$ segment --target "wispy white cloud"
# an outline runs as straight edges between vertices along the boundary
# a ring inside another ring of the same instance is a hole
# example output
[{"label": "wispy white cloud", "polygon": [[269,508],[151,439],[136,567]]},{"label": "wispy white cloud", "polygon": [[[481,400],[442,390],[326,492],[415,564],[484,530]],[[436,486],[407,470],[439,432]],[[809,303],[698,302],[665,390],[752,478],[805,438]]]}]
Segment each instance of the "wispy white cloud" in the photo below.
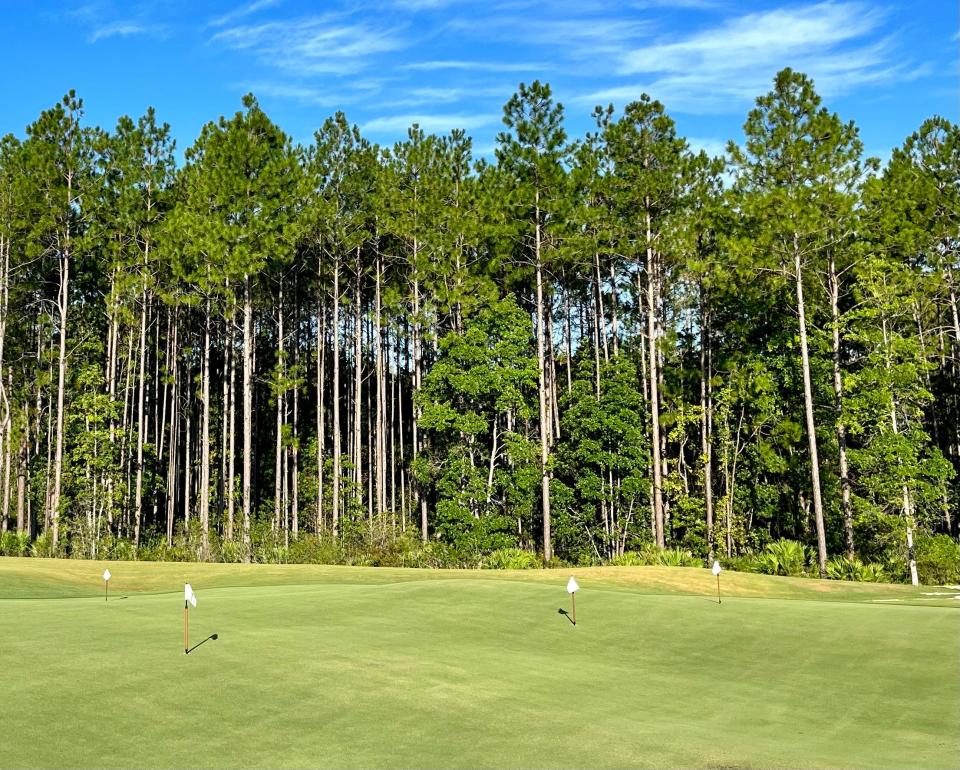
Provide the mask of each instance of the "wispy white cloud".
[{"label": "wispy white cloud", "polygon": [[148,8],[124,8],[134,12],[122,15],[109,0],[92,0],[68,10],[50,14],[50,18],[66,20],[80,24],[86,31],[85,39],[90,44],[109,38],[142,35],[157,37],[165,36],[168,30],[167,25],[152,20]]},{"label": "wispy white cloud", "polygon": [[375,55],[403,49],[407,45],[398,28],[381,28],[369,22],[351,22],[338,15],[267,22],[259,24],[231,26],[215,34],[211,40],[236,50],[248,51],[268,63],[301,75],[326,74],[352,74],[365,68]]},{"label": "wispy white cloud", "polygon": [[373,119],[361,126],[363,131],[373,133],[401,134],[414,124],[418,124],[426,133],[445,133],[457,128],[470,130],[485,126],[497,121],[498,117],[489,113],[477,114],[434,114],[411,113]]},{"label": "wispy white cloud", "polygon": [[724,7],[725,3],[721,0],[635,0],[635,2],[629,3],[630,7],[640,10],[653,9],[682,9],[705,10],[714,10]]},{"label": "wispy white cloud", "polygon": [[594,6],[582,1],[576,5],[575,12],[558,14],[555,8],[499,8],[477,18],[462,17],[450,19],[446,26],[453,34],[486,43],[491,40],[506,44],[506,55],[525,50],[550,51],[554,71],[558,69],[557,60],[591,60],[595,67],[599,58],[622,57],[635,47],[639,39],[648,37],[653,25],[647,20],[627,17],[615,8],[606,8],[605,2]]},{"label": "wispy white cloud", "polygon": [[134,35],[159,34],[163,28],[157,25],[151,27],[137,22],[129,21],[114,21],[96,27],[90,34],[88,39],[91,43],[112,37],[126,37]]},{"label": "wispy white cloud", "polygon": [[401,9],[414,12],[423,11],[428,11],[444,9],[458,2],[458,0],[393,0],[393,5]]},{"label": "wispy white cloud", "polygon": [[773,74],[787,65],[813,76],[822,95],[835,96],[863,86],[913,77],[918,73],[908,62],[893,62],[893,41],[889,38],[865,42],[868,37],[877,33],[884,19],[884,12],[859,2],[823,2],[811,5],[788,7],[743,15],[680,39],[661,41],[632,50],[621,58],[617,73],[626,77],[646,76],[644,80],[603,89],[576,97],[575,102],[591,104],[612,101],[623,104],[646,92],[664,102],[669,109],[692,113],[740,112],[757,94],[769,89]]},{"label": "wispy white cloud", "polygon": [[562,52],[579,57],[592,56],[613,53],[626,54],[631,43],[648,35],[651,29],[650,23],[642,20],[629,21],[615,16],[589,16],[585,17],[558,19],[545,19],[527,28],[523,25],[512,24],[515,33],[519,38],[538,45],[555,46]]},{"label": "wispy white cloud", "polygon": [[451,87],[427,87],[411,86],[403,89],[397,97],[379,103],[379,107],[383,109],[414,108],[431,105],[451,104],[459,102],[471,102],[475,104],[480,100],[491,98],[506,100],[513,91],[514,85],[485,85],[477,83],[469,83]]},{"label": "wispy white cloud", "polygon": [[260,97],[264,96],[293,101],[304,105],[330,108],[357,101],[361,96],[361,91],[328,90],[307,86],[280,82],[264,81],[238,83],[235,87],[251,92]]},{"label": "wispy white cloud", "polygon": [[726,151],[726,141],[710,137],[687,137],[687,142],[692,152],[705,151],[709,157],[717,157],[725,155]]},{"label": "wispy white cloud", "polygon": [[713,67],[726,71],[743,68],[744,64],[760,60],[766,63],[815,50],[826,51],[839,43],[855,39],[877,28],[883,14],[857,3],[837,3],[827,2],[800,8],[786,8],[750,14],[728,21],[719,27],[701,32],[683,40],[643,47],[626,55],[619,69],[622,74],[642,72],[673,72],[692,67],[700,68]]},{"label": "wispy white cloud", "polygon": [[220,16],[213,18],[207,23],[206,27],[221,27],[235,22],[240,19],[254,14],[260,11],[277,5],[282,0],[252,0],[252,1]]},{"label": "wispy white cloud", "polygon": [[549,69],[551,65],[541,62],[509,62],[457,60],[431,60],[402,64],[399,69],[417,71],[454,70],[462,70],[480,72],[499,72],[504,73],[534,71],[540,71]]}]

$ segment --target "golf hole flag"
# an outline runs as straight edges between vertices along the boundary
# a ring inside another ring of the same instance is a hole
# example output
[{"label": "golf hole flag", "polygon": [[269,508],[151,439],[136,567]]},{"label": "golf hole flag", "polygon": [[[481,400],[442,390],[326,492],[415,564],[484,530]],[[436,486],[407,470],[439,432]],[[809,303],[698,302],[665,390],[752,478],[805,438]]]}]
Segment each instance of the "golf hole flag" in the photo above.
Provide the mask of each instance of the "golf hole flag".
[{"label": "golf hole flag", "polygon": [[102,576],[105,584],[105,601],[107,601],[108,595],[108,586],[111,575],[109,569],[105,569]]},{"label": "golf hole flag", "polygon": [[189,610],[190,606],[196,607],[197,603],[196,597],[190,584],[186,583],[184,589],[184,597],[185,601],[184,608],[184,650],[185,654],[189,654]]},{"label": "golf hole flag", "polygon": [[721,603],[720,590],[720,574],[722,569],[718,560],[714,560],[712,568],[712,574],[716,576],[717,582],[717,588],[718,604]]},{"label": "golf hole flag", "polygon": [[567,586],[567,590],[571,597],[572,605],[572,622],[575,627],[576,624],[576,611],[575,594],[579,589],[579,585],[573,576],[571,576],[568,581]]}]

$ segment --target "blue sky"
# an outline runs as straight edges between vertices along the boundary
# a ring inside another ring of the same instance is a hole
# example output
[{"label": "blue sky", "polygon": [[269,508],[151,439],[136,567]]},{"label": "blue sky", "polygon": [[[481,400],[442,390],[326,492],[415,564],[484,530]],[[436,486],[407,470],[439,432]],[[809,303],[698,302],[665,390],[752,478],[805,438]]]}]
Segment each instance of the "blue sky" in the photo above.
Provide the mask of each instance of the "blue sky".
[{"label": "blue sky", "polygon": [[85,99],[88,122],[111,128],[122,113],[138,116],[151,104],[172,127],[181,151],[193,142],[202,124],[239,108],[241,95],[252,90],[271,117],[298,141],[308,143],[326,116],[341,108],[372,141],[391,145],[415,120],[430,132],[465,127],[480,154],[489,153],[500,128],[501,107],[521,81],[546,80],[566,107],[568,132],[575,137],[590,129],[593,105],[611,102],[619,108],[645,91],[663,102],[691,144],[718,153],[728,138],[736,138],[754,98],[768,89],[775,72],[786,65],[810,73],[828,106],[859,125],[867,152],[884,157],[930,114],[959,119],[958,0],[792,2],[715,0],[485,0],[381,0],[377,2],[277,0],[250,0],[122,2],[118,0],[35,3],[0,0],[2,34],[0,133],[23,135],[24,127],[71,87]]}]

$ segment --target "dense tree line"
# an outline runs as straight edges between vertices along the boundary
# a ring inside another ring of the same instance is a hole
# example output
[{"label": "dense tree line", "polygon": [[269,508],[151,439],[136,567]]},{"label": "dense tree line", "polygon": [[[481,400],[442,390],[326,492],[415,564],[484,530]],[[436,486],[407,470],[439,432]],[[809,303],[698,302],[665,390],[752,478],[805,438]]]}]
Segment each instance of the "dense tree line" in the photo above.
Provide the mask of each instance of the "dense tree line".
[{"label": "dense tree line", "polygon": [[730,144],[724,159],[692,151],[661,104],[645,96],[622,110],[596,108],[596,130],[574,141],[564,131],[564,111],[545,84],[522,85],[506,105],[494,163],[476,159],[463,131],[435,137],[413,125],[406,140],[388,148],[369,143],[340,113],[325,121],[309,147],[295,146],[248,95],[240,112],[205,126],[178,169],[171,132],[152,112],[106,131],[84,124],[82,102],[72,92],[25,130],[0,143],[0,518],[8,551],[92,557],[169,555],[179,542],[194,559],[261,559],[264,543],[281,559],[302,542],[382,548],[419,538],[467,563],[512,548],[579,563],[624,560],[644,547],[735,560],[787,539],[811,547],[813,570],[825,575],[831,559],[883,563],[896,578],[916,580],[915,547],[950,551],[958,531],[960,441],[960,132],[942,117],[928,119],[883,166],[864,155],[857,128],[823,107],[809,78],[785,69],[745,119],[743,145]]}]

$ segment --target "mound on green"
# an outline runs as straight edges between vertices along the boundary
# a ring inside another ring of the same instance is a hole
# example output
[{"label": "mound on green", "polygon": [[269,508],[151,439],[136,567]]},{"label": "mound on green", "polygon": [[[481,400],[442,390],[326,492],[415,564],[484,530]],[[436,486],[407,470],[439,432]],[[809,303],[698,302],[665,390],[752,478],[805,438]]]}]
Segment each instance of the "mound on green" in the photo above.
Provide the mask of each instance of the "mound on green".
[{"label": "mound on green", "polygon": [[[126,563],[112,563],[111,599],[103,601],[100,563],[0,559],[0,641],[4,714],[0,765],[23,767],[952,767],[960,765],[960,608],[904,587],[833,584],[724,573],[724,602],[717,606],[714,579],[708,570],[653,568],[578,570],[577,627],[557,611],[568,608],[565,571],[513,573]],[[182,594],[186,577],[200,599],[190,618],[193,642],[218,634],[186,656],[182,649]]]}]

